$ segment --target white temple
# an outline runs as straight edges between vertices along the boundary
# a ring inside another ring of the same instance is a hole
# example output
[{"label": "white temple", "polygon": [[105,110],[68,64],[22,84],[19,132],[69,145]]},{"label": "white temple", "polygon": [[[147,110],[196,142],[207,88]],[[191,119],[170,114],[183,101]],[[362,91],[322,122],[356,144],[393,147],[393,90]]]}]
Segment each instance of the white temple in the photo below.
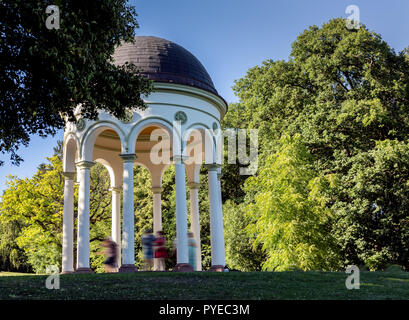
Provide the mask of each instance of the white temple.
[{"label": "white temple", "polygon": [[[198,195],[200,166],[205,165],[208,171],[208,183],[210,215],[211,247],[211,270],[222,271],[225,265],[225,256],[220,178],[221,174],[219,152],[222,141],[221,137],[220,122],[227,110],[227,103],[218,95],[210,77],[200,62],[189,52],[180,46],[167,40],[153,37],[135,37],[135,44],[125,44],[116,49],[114,59],[116,64],[123,64],[127,61],[136,64],[147,78],[154,81],[154,91],[144,99],[148,107],[144,110],[136,109],[128,112],[126,119],[119,119],[101,111],[97,121],[81,119],[75,123],[67,123],[64,135],[64,170],[65,176],[64,199],[62,273],[91,272],[89,236],[90,224],[90,167],[97,162],[105,166],[109,173],[112,195],[112,238],[120,247],[119,272],[135,272],[134,227],[134,208],[133,187],[134,165],[140,165],[150,171],[153,195],[153,232],[162,230],[161,202],[162,176],[167,167],[171,165],[175,165],[176,195],[177,263],[173,270],[178,271],[192,271],[188,258],[188,212],[186,194],[186,187],[190,192],[190,225],[197,244],[196,267],[198,271],[202,270],[201,263],[200,231]],[[77,258],[75,267],[73,254],[74,220],[74,177],[79,184],[77,238]],[[121,195],[122,197],[122,227],[121,224]]]}]

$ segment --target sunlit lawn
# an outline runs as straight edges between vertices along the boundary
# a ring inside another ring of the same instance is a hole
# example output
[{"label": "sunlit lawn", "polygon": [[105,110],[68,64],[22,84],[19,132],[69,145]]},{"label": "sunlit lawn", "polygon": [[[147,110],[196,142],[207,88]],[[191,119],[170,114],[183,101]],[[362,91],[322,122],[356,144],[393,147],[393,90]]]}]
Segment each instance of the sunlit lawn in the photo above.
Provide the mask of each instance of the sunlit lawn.
[{"label": "sunlit lawn", "polygon": [[409,272],[361,272],[361,286],[359,290],[346,290],[345,283],[347,274],[340,272],[261,272],[243,273],[239,272],[219,273],[173,273],[169,272],[157,273],[138,272],[133,274],[80,274],[60,275],[60,290],[50,290],[45,287],[46,275],[25,274],[0,272],[0,299],[127,299],[187,299],[191,300],[212,299],[335,299],[409,299]]}]

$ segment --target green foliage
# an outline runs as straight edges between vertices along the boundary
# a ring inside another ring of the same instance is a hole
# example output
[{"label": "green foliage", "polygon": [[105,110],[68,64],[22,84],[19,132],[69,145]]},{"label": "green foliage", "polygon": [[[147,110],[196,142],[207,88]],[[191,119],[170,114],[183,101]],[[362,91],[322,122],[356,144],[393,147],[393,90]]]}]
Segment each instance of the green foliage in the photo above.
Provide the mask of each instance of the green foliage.
[{"label": "green foliage", "polygon": [[[202,257],[202,266],[203,270],[208,270],[211,266],[211,256],[210,233],[210,219],[208,191],[208,179],[207,170],[202,166],[200,173],[200,181],[201,185],[199,189],[199,214],[201,243]],[[191,204],[188,200],[188,206]]]},{"label": "green foliage", "polygon": [[111,57],[115,48],[123,41],[129,42],[133,40],[135,30],[138,26],[134,8],[128,5],[126,0],[76,1],[62,0],[58,2],[60,17],[60,28],[49,30],[46,26],[46,20],[49,15],[45,11],[50,2],[41,0],[5,0],[0,2],[0,23],[2,30],[2,39],[0,43],[0,82],[2,83],[0,95],[0,153],[10,153],[12,162],[17,163],[22,159],[16,154],[19,144],[27,145],[31,134],[45,135],[52,134],[64,127],[64,115],[71,121],[79,120],[73,110],[81,104],[81,117],[96,118],[98,110],[103,109],[119,118],[124,116],[126,108],[138,107],[144,108],[144,102],[139,95],[150,93],[151,83],[138,73],[135,66],[130,64],[119,67],[114,65]]},{"label": "green foliage", "polygon": [[30,272],[31,268],[27,261],[27,258],[24,252],[17,244],[15,240],[22,228],[21,224],[17,221],[7,221],[0,216],[0,270],[14,271],[19,272]]},{"label": "green foliage", "polygon": [[[2,218],[11,221],[17,221],[24,226],[16,240],[17,245],[24,250],[30,264],[36,272],[45,272],[45,265],[50,264],[60,265],[59,256],[53,256],[54,249],[53,246],[61,247],[61,218],[63,207],[63,200],[62,193],[63,187],[62,166],[58,156],[48,158],[50,164],[45,165],[30,179],[19,179],[11,176],[8,184],[9,188],[4,193],[2,199]],[[46,248],[50,245],[50,251]]]},{"label": "green foliage", "polygon": [[137,267],[139,268],[143,262],[143,255],[142,250],[141,239],[143,232],[147,229],[153,230],[153,194],[151,190],[151,180],[149,171],[143,167],[139,166],[134,166],[134,199],[135,221],[135,249],[136,253],[135,262]]},{"label": "green foliage", "polygon": [[330,177],[321,177],[313,170],[309,168],[312,158],[298,134],[292,138],[285,136],[280,141],[281,145],[278,151],[267,158],[265,167],[261,169],[258,176],[252,177],[247,180],[245,190],[251,193],[256,191],[254,202],[247,205],[245,211],[251,221],[247,228],[250,234],[255,237],[254,246],[261,245],[267,257],[262,266],[264,270],[270,270],[281,271],[294,269],[309,270],[329,270],[337,268],[337,252],[332,235],[327,231],[332,214],[330,209],[326,206],[329,200],[322,191],[329,186]]},{"label": "green foliage", "polygon": [[[37,173],[32,178],[20,179],[10,176],[7,188],[2,196],[1,213],[1,223],[6,225],[15,224],[19,226],[18,232],[14,232],[9,241],[10,245],[15,247],[20,256],[19,249],[24,251],[20,259],[27,257],[27,263],[36,273],[44,273],[47,265],[58,265],[61,269],[62,235],[63,196],[63,187],[64,181],[60,154],[56,153],[53,157],[47,158],[50,163],[41,165]],[[109,234],[111,219],[109,183],[109,178],[105,168],[97,163],[91,170],[90,215],[90,243],[91,251],[90,255],[91,267],[98,271],[102,271],[102,257],[95,253],[100,250],[100,242]],[[78,200],[78,189],[76,186],[74,194],[75,208]],[[74,220],[76,225],[78,212],[74,211]]]},{"label": "green foliage", "polygon": [[[271,198],[269,193],[265,193],[264,181],[261,177],[250,178],[244,197],[240,196],[236,202],[256,203],[248,208],[260,207],[256,210],[256,216],[273,208],[290,214],[294,207],[305,208],[311,188],[309,170],[321,181],[331,175],[338,183],[336,187],[322,189],[319,196],[328,199],[324,207],[331,211],[333,217],[327,223],[325,232],[335,236],[342,264],[366,264],[372,269],[382,269],[388,263],[399,263],[407,267],[407,233],[406,228],[408,213],[405,192],[407,188],[406,163],[397,157],[387,155],[406,153],[389,142],[405,145],[409,135],[409,64],[407,50],[397,53],[375,33],[363,26],[356,30],[348,30],[344,19],[333,19],[321,27],[313,26],[305,30],[292,45],[292,51],[288,61],[266,61],[261,65],[250,69],[244,78],[236,81],[234,89],[241,101],[230,106],[224,122],[230,126],[259,129],[259,172],[269,172],[271,165],[276,163],[270,155],[281,150],[280,138],[285,135],[292,137],[300,134],[307,151],[312,157],[302,179],[303,188],[290,188],[287,198]],[[273,230],[292,225],[286,220],[277,220],[278,226],[267,226]],[[285,177],[286,166],[278,167],[274,174]],[[278,239],[268,238],[261,241],[279,243]],[[281,183],[272,177],[275,182],[271,187],[278,188]],[[278,207],[278,199],[283,202],[283,207]],[[383,212],[383,216],[376,216],[375,212]],[[293,179],[288,187],[297,182]],[[294,191],[298,196],[291,199]],[[287,200],[290,208],[284,206]],[[288,244],[287,249],[295,249]],[[317,220],[317,228],[321,222]],[[390,176],[389,171],[395,174]]]},{"label": "green foliage", "polygon": [[348,263],[365,263],[371,271],[383,269],[390,263],[402,265],[407,271],[409,267],[409,213],[408,209],[409,201],[409,143],[395,140],[385,140],[377,143],[375,148],[367,152],[360,154],[355,158],[349,175],[344,177],[340,194],[345,197],[345,201],[339,201],[334,205],[338,213],[338,221],[335,229],[337,238],[345,253]]},{"label": "green foliage", "polygon": [[30,227],[24,229],[21,236],[16,239],[16,243],[23,249],[27,257],[28,262],[36,273],[46,273],[47,266],[54,265],[61,267],[62,251],[61,244],[46,234],[41,228]]},{"label": "green foliage", "polygon": [[[222,202],[226,202],[228,199],[236,203],[240,203],[244,200],[245,194],[242,187],[244,183],[248,176],[239,174],[241,165],[239,163],[237,154],[236,157],[236,164],[231,164],[226,161],[228,158],[228,138],[224,138],[224,161],[222,165],[222,169],[223,177],[221,180]],[[245,128],[242,123],[236,108],[233,108],[233,110],[229,110],[222,122],[222,130],[240,128]]]},{"label": "green foliage", "polygon": [[323,157],[323,162],[329,166],[328,161],[336,150],[343,150],[343,158],[348,158],[360,150],[375,146],[374,141],[389,138],[401,138],[407,136],[409,128],[405,125],[408,121],[408,65],[403,54],[397,54],[376,34],[362,27],[357,31],[350,31],[345,26],[345,21],[341,19],[334,19],[320,27],[313,26],[303,32],[294,43],[289,61],[265,61],[261,67],[255,67],[249,70],[245,78],[236,81],[234,89],[241,102],[231,107],[228,116],[251,128],[258,128],[262,152],[269,151],[271,144],[276,145],[283,132],[287,131],[292,134],[299,132],[313,152]]},{"label": "green foliage", "polygon": [[254,236],[250,237],[246,229],[251,220],[249,218],[245,213],[245,204],[235,204],[233,201],[227,200],[223,206],[224,231],[225,239],[226,263],[227,267],[231,270],[250,271],[260,271],[263,261],[265,261],[265,255],[261,248],[253,248]]}]

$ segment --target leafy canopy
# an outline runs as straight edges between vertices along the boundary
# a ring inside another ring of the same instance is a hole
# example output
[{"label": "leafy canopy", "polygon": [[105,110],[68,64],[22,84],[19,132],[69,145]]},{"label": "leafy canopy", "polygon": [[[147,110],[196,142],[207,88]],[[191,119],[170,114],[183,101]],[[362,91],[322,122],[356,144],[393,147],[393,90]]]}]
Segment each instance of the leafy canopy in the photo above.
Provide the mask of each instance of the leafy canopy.
[{"label": "leafy canopy", "polygon": [[[143,108],[144,104],[140,95],[149,93],[152,84],[140,75],[134,65],[115,66],[111,57],[115,48],[123,41],[132,41],[137,27],[136,14],[134,8],[128,5],[126,0],[77,1],[57,0],[60,16],[60,29],[48,29],[46,25],[48,1],[5,0],[0,2],[0,152],[10,154],[13,163],[18,163],[21,159],[16,152],[19,146],[28,144],[31,133],[43,136],[51,134],[64,127],[64,116],[70,121],[76,121],[79,117],[96,118],[99,109],[105,110],[117,117],[124,117],[126,108],[136,107]],[[75,114],[78,105],[82,108]]]},{"label": "leafy canopy", "polygon": [[[397,155],[406,156],[405,148],[409,139],[409,61],[407,50],[397,53],[377,34],[362,26],[357,30],[348,30],[344,19],[333,19],[319,27],[313,25],[301,33],[293,44],[288,61],[266,61],[261,65],[250,69],[244,78],[236,81],[234,89],[241,101],[231,105],[224,121],[231,127],[259,129],[259,177],[249,180],[260,182],[249,184],[245,189],[245,196],[236,192],[239,197],[232,200],[238,203],[256,203],[256,217],[281,208],[287,214],[299,212],[308,199],[302,190],[309,193],[309,189],[295,189],[294,184],[308,186],[311,178],[305,171],[295,180],[286,182],[272,176],[270,180],[262,176],[266,171],[283,178],[287,172],[291,176],[288,166],[277,166],[278,152],[283,152],[281,137],[288,136],[293,140],[298,134],[311,157],[309,168],[319,177],[333,176],[338,183],[336,187],[322,190],[330,200],[324,207],[331,210],[333,218],[328,221],[326,232],[335,236],[341,264],[364,264],[373,269],[383,269],[390,263],[398,263],[408,269],[407,254],[408,239],[406,225],[409,214],[405,192],[409,178],[407,163]],[[279,237],[262,237],[257,240],[268,249],[281,244],[285,250],[290,250],[294,244],[282,242]],[[286,230],[290,222],[276,217],[275,224],[269,231]],[[288,199],[284,199],[280,194],[287,182]],[[286,261],[277,262],[277,268],[286,266],[291,257]],[[290,198],[296,190],[300,197]],[[276,165],[274,172],[270,172],[272,165]]]},{"label": "leafy canopy", "polygon": [[245,184],[245,190],[250,193],[256,193],[254,201],[248,204],[245,210],[250,222],[246,229],[255,237],[254,246],[261,245],[267,257],[262,266],[264,270],[279,271],[294,269],[309,270],[329,270],[338,268],[338,259],[335,241],[328,228],[332,213],[327,206],[329,199],[323,191],[335,181],[332,176],[321,177],[313,170],[309,168],[312,158],[298,134],[291,138],[285,135],[280,141],[280,147],[277,152],[267,157],[265,167],[259,171],[259,175],[248,179]]}]

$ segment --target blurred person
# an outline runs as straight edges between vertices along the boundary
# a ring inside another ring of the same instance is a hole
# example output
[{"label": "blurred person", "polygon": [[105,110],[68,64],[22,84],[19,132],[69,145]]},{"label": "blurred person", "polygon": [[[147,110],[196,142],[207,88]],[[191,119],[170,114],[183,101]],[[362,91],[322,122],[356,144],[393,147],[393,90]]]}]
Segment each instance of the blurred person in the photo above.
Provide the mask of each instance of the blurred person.
[{"label": "blurred person", "polygon": [[97,254],[104,254],[106,255],[106,259],[104,262],[104,267],[105,271],[109,273],[118,272],[118,268],[117,261],[118,255],[117,244],[109,237],[108,237],[104,239],[104,240],[101,244],[101,246],[105,248],[105,251],[98,252]]},{"label": "blurred person", "polygon": [[193,268],[194,271],[196,271],[196,242],[194,238],[194,234],[191,232],[189,232],[188,235],[188,247],[189,259],[189,263]]},{"label": "blurred person", "polygon": [[151,270],[153,266],[154,252],[153,247],[155,239],[155,236],[153,235],[151,230],[146,230],[143,234],[141,239],[143,255],[144,255],[144,261],[143,268],[141,268],[145,271],[149,271]]},{"label": "blurred person", "polygon": [[156,271],[165,271],[165,259],[169,257],[168,256],[165,244],[166,240],[163,234],[163,231],[158,231],[157,234],[155,241],[153,242],[155,247],[155,251],[154,255],[155,259],[158,259],[158,270]]}]

